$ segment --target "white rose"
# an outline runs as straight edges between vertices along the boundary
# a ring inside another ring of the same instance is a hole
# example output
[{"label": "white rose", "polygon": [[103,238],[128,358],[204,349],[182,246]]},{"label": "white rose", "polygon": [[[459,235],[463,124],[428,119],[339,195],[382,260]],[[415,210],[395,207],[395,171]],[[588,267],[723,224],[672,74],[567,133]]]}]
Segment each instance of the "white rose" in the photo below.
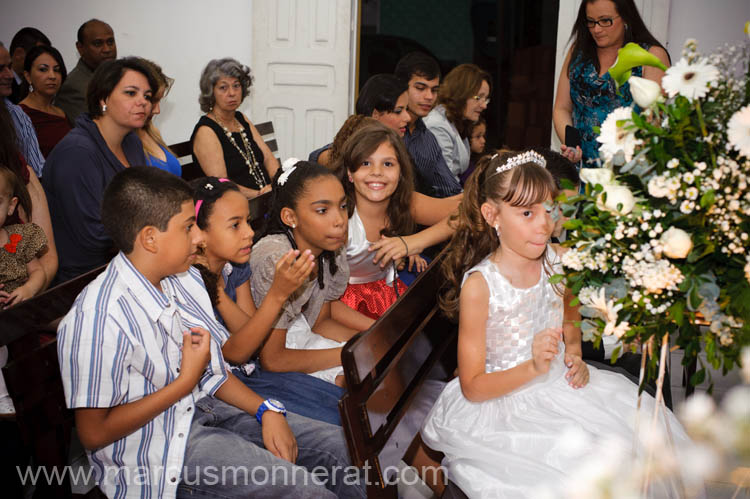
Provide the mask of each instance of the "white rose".
[{"label": "white rose", "polygon": [[670,258],[682,259],[686,257],[692,249],[693,245],[691,238],[686,232],[678,228],[671,227],[663,233],[660,239],[663,249],[663,254]]},{"label": "white rose", "polygon": [[582,168],[580,171],[580,178],[583,182],[588,183],[593,185],[600,184],[603,186],[607,185],[613,182],[614,176],[613,171],[608,168]]},{"label": "white rose", "polygon": [[[616,215],[625,215],[631,212],[635,204],[635,199],[632,193],[627,187],[620,185],[609,184],[604,186],[604,190],[597,200],[597,207],[601,210],[608,211]],[[601,199],[606,193],[606,203]],[[617,209],[619,204],[622,205],[621,209]]]},{"label": "white rose", "polygon": [[637,105],[644,109],[649,108],[652,104],[656,102],[661,95],[661,88],[659,84],[651,80],[635,76],[631,76],[628,81],[632,96]]}]

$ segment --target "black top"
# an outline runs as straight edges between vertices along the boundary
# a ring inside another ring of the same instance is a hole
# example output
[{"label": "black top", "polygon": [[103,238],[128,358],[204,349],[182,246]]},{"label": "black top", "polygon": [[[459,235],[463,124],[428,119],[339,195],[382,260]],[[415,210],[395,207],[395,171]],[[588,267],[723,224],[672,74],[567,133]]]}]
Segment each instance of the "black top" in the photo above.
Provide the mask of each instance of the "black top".
[{"label": "black top", "polygon": [[[207,126],[212,129],[217,136],[221,144],[228,178],[238,184],[248,188],[258,190],[262,188],[251,174],[244,159],[238,150],[227,137],[222,126],[212,119],[206,116],[202,116],[196,125],[191,136],[191,148],[198,129],[202,126]],[[259,169],[266,184],[271,184],[269,175],[264,166],[264,154],[253,139],[251,128],[240,112],[235,112],[235,117],[244,129]],[[237,146],[244,151],[244,146],[240,132],[233,132],[232,135]],[[196,165],[201,166],[193,151],[192,156]]]}]

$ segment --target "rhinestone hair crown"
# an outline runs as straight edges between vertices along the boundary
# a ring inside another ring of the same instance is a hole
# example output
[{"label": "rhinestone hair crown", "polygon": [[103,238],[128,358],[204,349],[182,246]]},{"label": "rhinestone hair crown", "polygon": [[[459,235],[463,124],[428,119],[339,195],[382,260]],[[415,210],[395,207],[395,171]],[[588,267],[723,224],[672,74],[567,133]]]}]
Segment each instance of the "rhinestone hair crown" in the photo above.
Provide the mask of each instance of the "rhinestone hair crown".
[{"label": "rhinestone hair crown", "polygon": [[[534,163],[546,169],[546,160],[542,155],[533,150],[530,150],[509,158],[506,162],[495,169],[495,174],[501,173],[509,170],[519,165],[527,163]],[[494,160],[497,155],[496,153],[490,160]]]}]

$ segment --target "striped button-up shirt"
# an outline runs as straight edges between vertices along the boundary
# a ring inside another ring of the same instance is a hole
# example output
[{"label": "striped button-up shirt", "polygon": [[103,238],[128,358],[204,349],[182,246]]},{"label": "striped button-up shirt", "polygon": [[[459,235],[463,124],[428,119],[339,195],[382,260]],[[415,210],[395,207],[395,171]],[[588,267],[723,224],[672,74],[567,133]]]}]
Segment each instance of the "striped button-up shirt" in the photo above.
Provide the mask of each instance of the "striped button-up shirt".
[{"label": "striped button-up shirt", "polygon": [[435,197],[443,198],[462,193],[462,188],[456,176],[451,172],[446,163],[440,146],[435,136],[425,125],[422,118],[418,118],[414,131],[407,130],[404,136],[405,145],[412,158],[415,170],[415,181],[417,190],[423,194]]},{"label": "striped button-up shirt", "polygon": [[37,176],[41,178],[45,159],[39,147],[37,135],[30,118],[22,109],[21,107],[14,104],[6,98],[4,102],[12,118],[17,137],[18,145],[20,151]]},{"label": "striped button-up shirt", "polygon": [[[162,292],[155,288],[121,252],[112,261],[104,272],[83,290],[58,328],[58,354],[67,404],[69,408],[113,407],[135,401],[159,390],[176,379],[180,371],[183,331],[197,324],[212,329],[223,328],[207,315],[193,316],[194,309],[211,308],[207,293],[199,276],[192,275],[193,270],[179,276],[170,276],[161,281]],[[189,395],[178,401],[138,430],[102,448],[87,453],[97,481],[108,497],[125,498],[135,497],[146,498],[174,497],[180,480],[185,449],[195,408],[195,401],[206,395],[213,395],[227,378],[226,367],[218,344],[212,340],[210,361],[198,384]],[[186,307],[181,306],[186,294],[192,296],[194,303]],[[211,331],[213,337],[218,336],[218,331]]]}]

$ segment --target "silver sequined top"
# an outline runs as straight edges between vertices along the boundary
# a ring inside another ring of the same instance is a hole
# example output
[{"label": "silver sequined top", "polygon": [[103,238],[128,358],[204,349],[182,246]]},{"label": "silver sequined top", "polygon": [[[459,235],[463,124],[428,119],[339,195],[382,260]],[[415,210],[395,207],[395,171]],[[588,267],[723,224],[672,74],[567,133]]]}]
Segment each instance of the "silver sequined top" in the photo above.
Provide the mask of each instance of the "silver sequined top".
[{"label": "silver sequined top", "polygon": [[[515,288],[500,272],[492,261],[488,257],[468,271],[464,276],[464,282],[472,272],[480,272],[487,283],[490,290],[488,316],[486,327],[486,359],[485,364],[486,372],[507,370],[531,358],[531,347],[534,335],[548,327],[562,327],[563,315],[563,306],[562,297],[558,295],[552,285],[548,282],[549,276],[542,269],[539,281],[532,287],[524,289]],[[552,263],[554,273],[560,272],[560,263],[553,248],[548,246],[547,253]]]}]

